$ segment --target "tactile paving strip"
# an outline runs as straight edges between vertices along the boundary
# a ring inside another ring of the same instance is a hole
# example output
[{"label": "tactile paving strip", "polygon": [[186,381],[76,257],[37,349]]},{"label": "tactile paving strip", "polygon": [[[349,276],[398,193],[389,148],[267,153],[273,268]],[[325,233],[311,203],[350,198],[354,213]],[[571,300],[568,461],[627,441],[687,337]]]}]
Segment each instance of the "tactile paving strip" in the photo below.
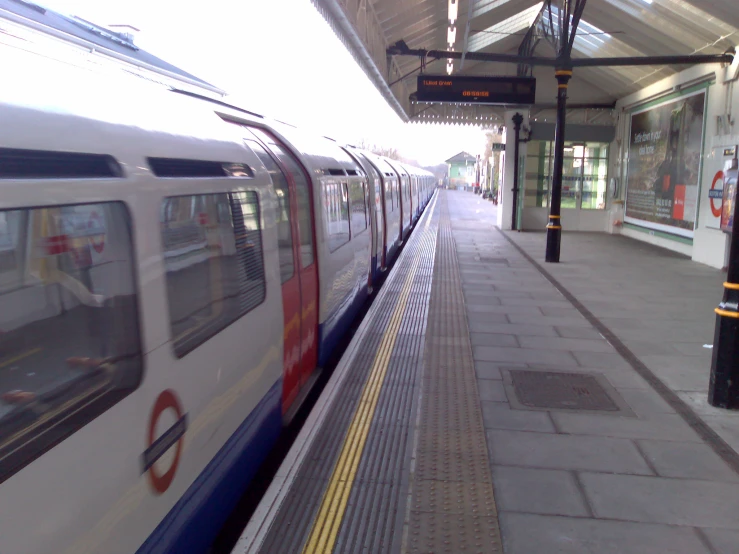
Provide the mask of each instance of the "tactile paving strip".
[{"label": "tactile paving strip", "polygon": [[406,276],[415,267],[410,290],[364,450],[356,473],[333,552],[389,552],[399,545],[400,532],[395,530],[402,525],[402,517],[408,492],[409,456],[409,441],[422,364],[424,338],[436,248],[438,209],[420,222],[395,268],[383,287],[380,307],[370,324],[372,331],[366,334],[347,376],[344,381],[323,427],[319,432],[259,551],[282,554],[302,552],[310,533],[326,489],[385,331],[400,299]]},{"label": "tactile paving strip", "polygon": [[458,261],[449,218],[446,195],[439,195],[440,222],[427,334],[415,466],[411,480],[411,502],[403,550],[412,553],[488,553],[503,552],[502,548],[490,467],[468,329]]}]

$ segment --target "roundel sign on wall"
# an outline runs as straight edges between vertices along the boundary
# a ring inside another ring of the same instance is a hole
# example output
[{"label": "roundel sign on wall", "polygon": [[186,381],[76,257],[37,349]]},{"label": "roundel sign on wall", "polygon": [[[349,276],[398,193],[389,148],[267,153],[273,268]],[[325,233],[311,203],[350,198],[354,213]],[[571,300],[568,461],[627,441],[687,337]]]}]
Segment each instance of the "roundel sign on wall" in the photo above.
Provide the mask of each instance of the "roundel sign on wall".
[{"label": "roundel sign on wall", "polygon": [[708,193],[709,197],[711,211],[714,217],[720,218],[722,210],[723,202],[724,172],[721,170],[714,175],[711,186]]}]

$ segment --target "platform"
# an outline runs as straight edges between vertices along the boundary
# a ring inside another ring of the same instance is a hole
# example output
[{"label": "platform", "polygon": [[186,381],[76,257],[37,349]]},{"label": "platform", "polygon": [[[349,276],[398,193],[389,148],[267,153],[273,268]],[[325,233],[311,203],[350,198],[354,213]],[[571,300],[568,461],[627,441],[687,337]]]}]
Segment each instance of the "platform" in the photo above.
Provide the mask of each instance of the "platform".
[{"label": "platform", "polygon": [[368,552],[505,552],[509,554],[622,553],[735,554],[739,538],[739,415],[710,408],[706,402],[715,306],[721,295],[722,273],[660,249],[628,239],[608,235],[564,233],[561,264],[543,264],[544,233],[502,233],[495,225],[495,206],[470,192],[439,191],[427,210],[233,552]]}]

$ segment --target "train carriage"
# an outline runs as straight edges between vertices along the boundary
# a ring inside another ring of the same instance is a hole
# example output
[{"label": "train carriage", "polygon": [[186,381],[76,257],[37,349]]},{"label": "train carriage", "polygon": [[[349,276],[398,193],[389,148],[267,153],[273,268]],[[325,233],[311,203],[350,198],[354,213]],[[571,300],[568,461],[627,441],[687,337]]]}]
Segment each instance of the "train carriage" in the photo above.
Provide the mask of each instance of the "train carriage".
[{"label": "train carriage", "polygon": [[3,552],[26,553],[204,552],[311,386],[369,293],[373,274],[389,265],[422,202],[410,196],[410,168],[400,171],[398,165],[195,93],[182,94],[132,77],[100,74],[28,52],[6,48],[0,66],[7,78],[0,95],[0,356],[0,534]]}]

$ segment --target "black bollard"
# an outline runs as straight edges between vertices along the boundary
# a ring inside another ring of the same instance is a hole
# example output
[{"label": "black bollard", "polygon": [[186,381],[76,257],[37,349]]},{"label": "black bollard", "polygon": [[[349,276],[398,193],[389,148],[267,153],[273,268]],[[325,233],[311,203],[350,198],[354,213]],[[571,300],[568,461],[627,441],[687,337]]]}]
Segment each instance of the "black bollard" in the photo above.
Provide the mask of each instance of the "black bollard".
[{"label": "black bollard", "polygon": [[[708,398],[709,405],[727,409],[739,409],[739,218],[739,205],[735,196],[733,200],[733,220],[731,232],[727,279],[724,285],[723,299],[715,310],[716,314],[716,321]],[[732,169],[726,172],[725,189],[732,183],[736,190],[738,173],[736,158]]]}]

